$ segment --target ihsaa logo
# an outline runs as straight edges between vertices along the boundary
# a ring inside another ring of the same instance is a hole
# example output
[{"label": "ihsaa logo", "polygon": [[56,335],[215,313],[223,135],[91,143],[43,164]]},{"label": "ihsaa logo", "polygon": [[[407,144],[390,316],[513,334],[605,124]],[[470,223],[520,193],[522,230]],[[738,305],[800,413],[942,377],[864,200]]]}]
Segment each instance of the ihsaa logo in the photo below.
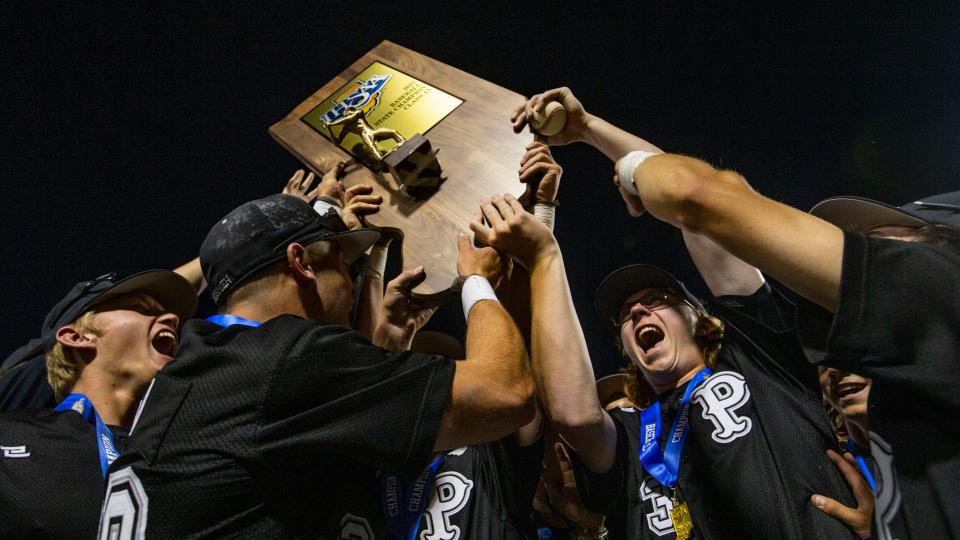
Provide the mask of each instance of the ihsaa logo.
[{"label": "ihsaa logo", "polygon": [[343,117],[347,109],[351,107],[362,110],[366,113],[377,107],[384,87],[392,76],[391,74],[372,75],[365,81],[356,80],[338,96],[329,110],[321,116],[321,120],[327,123],[331,123]]}]

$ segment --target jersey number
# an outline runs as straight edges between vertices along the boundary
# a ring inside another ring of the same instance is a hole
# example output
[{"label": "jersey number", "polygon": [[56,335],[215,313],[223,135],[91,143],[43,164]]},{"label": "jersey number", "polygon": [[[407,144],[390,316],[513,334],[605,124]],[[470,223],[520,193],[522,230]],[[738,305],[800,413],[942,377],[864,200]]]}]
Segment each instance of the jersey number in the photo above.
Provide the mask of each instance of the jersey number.
[{"label": "jersey number", "polygon": [[374,535],[371,527],[366,519],[362,517],[348,513],[343,516],[340,525],[340,540],[374,540]]},{"label": "jersey number", "polygon": [[129,466],[116,472],[110,474],[105,500],[102,511],[98,536],[99,540],[121,540],[144,539],[147,521],[148,498],[139,479]]},{"label": "jersey number", "polygon": [[[673,503],[670,497],[666,493],[666,489],[655,480],[645,479],[642,483],[640,489],[642,499],[649,502],[654,509],[646,514],[646,518],[648,529],[659,536],[664,536],[675,532],[670,516],[670,512],[673,508]],[[648,486],[648,481],[652,484]]]}]

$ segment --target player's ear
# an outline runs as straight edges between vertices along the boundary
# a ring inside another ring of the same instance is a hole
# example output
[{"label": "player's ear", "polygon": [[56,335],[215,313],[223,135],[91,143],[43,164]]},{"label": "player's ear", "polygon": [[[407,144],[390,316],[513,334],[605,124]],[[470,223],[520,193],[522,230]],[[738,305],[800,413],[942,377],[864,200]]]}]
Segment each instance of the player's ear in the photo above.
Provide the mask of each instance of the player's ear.
[{"label": "player's ear", "polygon": [[315,276],[306,247],[301,244],[295,242],[288,245],[286,252],[286,257],[292,277],[298,282],[314,281]]},{"label": "player's ear", "polygon": [[95,352],[97,347],[93,340],[94,338],[92,334],[80,332],[75,326],[67,325],[62,327],[57,331],[56,336],[57,342],[69,349],[81,351],[91,351]]}]

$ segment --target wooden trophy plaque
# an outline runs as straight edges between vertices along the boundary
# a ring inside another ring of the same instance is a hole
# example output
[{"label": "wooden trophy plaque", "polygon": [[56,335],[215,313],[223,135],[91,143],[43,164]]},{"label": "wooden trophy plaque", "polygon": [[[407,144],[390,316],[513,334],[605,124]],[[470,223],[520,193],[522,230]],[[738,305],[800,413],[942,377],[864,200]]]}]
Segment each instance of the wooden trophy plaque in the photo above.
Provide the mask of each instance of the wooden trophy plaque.
[{"label": "wooden trophy plaque", "polygon": [[[448,292],[458,279],[456,267],[459,232],[469,233],[468,223],[477,212],[480,198],[509,192],[519,198],[526,188],[518,179],[519,162],[533,136],[530,132],[513,133],[510,113],[525,100],[524,96],[385,40],[304,101],[269,129],[271,136],[315,172],[321,172],[330,160],[356,160],[342,180],[347,187],[361,183],[370,184],[383,199],[381,210],[367,220],[372,227],[392,227],[403,231],[402,254],[405,268],[424,266],[427,279],[413,291],[419,296],[430,297]],[[336,120],[356,109],[364,110],[367,134],[380,131],[399,133],[404,141],[387,150],[382,160],[371,159],[357,134],[337,135]]]}]

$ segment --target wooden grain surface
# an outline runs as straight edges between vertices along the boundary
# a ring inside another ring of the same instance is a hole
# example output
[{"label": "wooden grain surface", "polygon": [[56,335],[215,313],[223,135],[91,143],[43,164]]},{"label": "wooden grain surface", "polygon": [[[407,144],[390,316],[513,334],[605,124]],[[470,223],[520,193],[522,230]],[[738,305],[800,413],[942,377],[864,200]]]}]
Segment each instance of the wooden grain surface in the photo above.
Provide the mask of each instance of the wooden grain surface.
[{"label": "wooden grain surface", "polygon": [[479,198],[496,194],[511,193],[519,197],[525,189],[518,179],[519,163],[525,147],[534,139],[529,132],[514,134],[509,119],[511,113],[525,98],[521,95],[388,41],[383,41],[299,105],[283,119],[269,128],[270,135],[314,171],[319,171],[326,159],[346,160],[351,157],[301,120],[305,114],[376,60],[389,65],[463,100],[461,105],[424,135],[440,150],[438,157],[446,180],[431,197],[418,201],[395,191],[395,183],[388,173],[377,173],[358,165],[352,166],[343,180],[347,187],[360,183],[369,183],[384,200],[380,212],[367,220],[374,227],[397,227],[405,232],[402,246],[405,269],[423,265],[428,278],[413,292],[426,295],[441,293],[450,288],[456,278],[457,236],[460,231],[469,233],[468,223],[477,210]]}]

